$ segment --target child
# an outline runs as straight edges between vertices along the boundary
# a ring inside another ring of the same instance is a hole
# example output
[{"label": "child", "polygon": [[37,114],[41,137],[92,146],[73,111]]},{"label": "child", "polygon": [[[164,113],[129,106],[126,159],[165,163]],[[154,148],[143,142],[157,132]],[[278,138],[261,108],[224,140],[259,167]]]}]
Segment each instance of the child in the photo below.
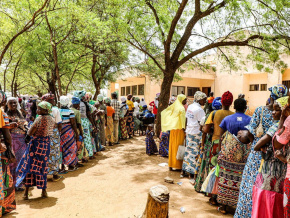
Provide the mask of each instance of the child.
[{"label": "child", "polygon": [[157,152],[158,152],[158,150],[155,142],[153,138],[154,134],[153,128],[153,124],[149,124],[148,127],[147,131],[146,132],[146,140],[145,138],[146,146],[146,154],[150,155],[149,156]]},{"label": "child", "polygon": [[30,118],[30,120],[28,124],[28,130],[30,128],[33,123],[35,119],[32,115]]},{"label": "child", "polygon": [[165,132],[162,132],[160,135],[160,139],[159,154],[160,155],[163,157],[168,157],[169,143],[169,131]]}]

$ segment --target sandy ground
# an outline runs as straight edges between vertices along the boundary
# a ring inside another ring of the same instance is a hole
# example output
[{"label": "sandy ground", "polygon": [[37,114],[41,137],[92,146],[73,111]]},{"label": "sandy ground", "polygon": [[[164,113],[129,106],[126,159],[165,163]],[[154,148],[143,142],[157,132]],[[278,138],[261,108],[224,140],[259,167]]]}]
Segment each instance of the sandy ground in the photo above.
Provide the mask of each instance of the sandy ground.
[{"label": "sandy ground", "polygon": [[[167,186],[170,191],[170,206],[169,217],[195,217],[199,218],[212,217],[233,217],[229,215],[224,216],[219,213],[216,208],[208,203],[208,198],[201,194],[195,192],[193,186],[189,183],[188,178],[179,178],[179,172],[169,172],[167,167],[162,167],[157,164],[167,162],[167,159],[157,156],[147,156],[145,153],[145,146],[144,137],[136,137],[117,146],[110,147],[99,155],[96,160],[90,162],[84,167],[65,175],[65,179],[57,182],[48,182],[48,192],[49,198],[45,199],[40,198],[41,191],[35,188],[31,192],[30,200],[26,201],[22,200],[22,193],[17,193],[17,210],[4,217],[19,217],[23,218],[30,217],[97,217],[130,218],[137,217],[142,214],[146,204],[148,190],[153,186],[160,184]],[[169,184],[164,182],[165,176],[169,176],[177,182],[184,182],[181,186],[174,184]],[[185,208],[186,212],[183,215],[180,211],[181,206]]]}]

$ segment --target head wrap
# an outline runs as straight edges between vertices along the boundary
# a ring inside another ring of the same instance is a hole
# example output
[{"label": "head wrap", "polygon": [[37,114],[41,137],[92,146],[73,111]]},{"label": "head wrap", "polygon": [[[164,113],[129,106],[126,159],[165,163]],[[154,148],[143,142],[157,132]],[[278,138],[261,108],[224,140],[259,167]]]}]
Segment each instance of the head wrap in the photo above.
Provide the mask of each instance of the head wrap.
[{"label": "head wrap", "polygon": [[165,132],[169,130],[177,129],[181,129],[185,128],[185,109],[183,104],[182,103],[186,98],[187,97],[183,94],[181,94],[177,96],[177,100],[171,105],[161,112],[161,120],[162,132]]},{"label": "head wrap", "polygon": [[121,97],[121,102],[126,102],[127,99],[125,97]]},{"label": "head wrap", "polygon": [[116,96],[117,99],[118,97],[118,93],[116,91],[111,94]]},{"label": "head wrap", "polygon": [[22,98],[18,98],[18,101],[21,105],[22,101]]},{"label": "head wrap", "polygon": [[147,105],[143,105],[142,107],[143,109],[147,109]]},{"label": "head wrap", "polygon": [[55,99],[55,95],[51,93],[48,93],[44,95],[43,94],[42,99],[43,101],[47,101]]},{"label": "head wrap", "polygon": [[142,106],[147,105],[144,99],[145,98],[142,98],[140,104]]},{"label": "head wrap", "polygon": [[213,100],[212,105],[212,109],[215,110],[220,110],[222,108],[221,97],[217,97]]},{"label": "head wrap", "polygon": [[153,111],[153,106],[149,106],[148,109],[149,111]]},{"label": "head wrap", "polygon": [[135,97],[135,101],[140,100],[140,98],[139,97]]},{"label": "head wrap", "polygon": [[77,97],[73,96],[72,99],[72,104],[80,104],[80,99]]},{"label": "head wrap", "polygon": [[18,98],[14,97],[9,97],[7,100],[7,102],[12,101],[16,101],[17,106],[17,110],[21,110],[21,107],[18,101]]},{"label": "head wrap", "polygon": [[170,99],[170,103],[172,104],[176,101],[176,97],[172,96]]},{"label": "head wrap", "polygon": [[96,101],[92,100],[90,100],[89,103],[91,105],[95,105]]},{"label": "head wrap", "polygon": [[6,93],[1,90],[0,91],[0,104],[1,104],[6,101],[7,97]]},{"label": "head wrap", "polygon": [[51,107],[52,109],[52,106],[49,102],[43,101],[39,103],[38,106],[48,111],[48,113],[51,113],[52,112]]},{"label": "head wrap", "polygon": [[69,97],[65,96],[60,96],[60,104],[63,106],[69,106],[67,105],[71,102],[70,101]]},{"label": "head wrap", "polygon": [[269,88],[270,93],[271,91],[270,98],[271,96],[274,100],[278,100],[277,99],[282,97],[287,96],[288,92],[288,88],[284,85],[280,84],[276,85],[275,85]]},{"label": "head wrap", "polygon": [[230,106],[232,104],[233,100],[233,96],[231,92],[228,91],[226,92],[222,95],[221,101],[222,105],[226,106]]},{"label": "head wrap", "polygon": [[196,91],[196,93],[194,95],[194,100],[197,102],[205,98],[207,98],[207,95],[204,93],[200,91]]},{"label": "head wrap", "polygon": [[78,97],[80,99],[81,99],[86,95],[86,91],[75,91],[73,94],[73,96]]},{"label": "head wrap", "polygon": [[106,104],[109,103],[111,103],[111,99],[108,97],[107,96],[104,100]]},{"label": "head wrap", "polygon": [[157,93],[156,95],[157,99],[160,95],[160,93]]},{"label": "head wrap", "polygon": [[97,97],[98,102],[99,101],[103,101],[104,98],[102,94],[99,94]]},{"label": "head wrap", "polygon": [[288,103],[289,96],[285,96],[287,97],[282,97],[276,100],[277,104],[279,105],[282,110]]}]

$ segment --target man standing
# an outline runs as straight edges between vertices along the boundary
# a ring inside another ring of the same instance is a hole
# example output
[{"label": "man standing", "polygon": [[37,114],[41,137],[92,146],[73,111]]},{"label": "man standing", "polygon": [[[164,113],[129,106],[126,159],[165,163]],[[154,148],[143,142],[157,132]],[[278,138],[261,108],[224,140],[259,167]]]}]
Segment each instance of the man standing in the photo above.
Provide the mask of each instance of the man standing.
[{"label": "man standing", "polygon": [[106,145],[105,130],[105,124],[106,120],[107,112],[106,106],[103,104],[103,100],[104,98],[102,94],[99,94],[97,97],[97,99],[99,103],[99,109],[103,111],[103,114],[101,116],[100,133],[101,144],[104,146]]},{"label": "man standing", "polygon": [[51,138],[51,143],[49,161],[48,167],[49,169],[48,175],[53,175],[53,180],[57,182],[60,178],[58,175],[59,168],[60,164],[62,164],[61,152],[60,143],[60,135],[62,128],[62,120],[59,109],[55,106],[56,104],[55,98],[54,94],[49,93],[42,96],[42,101],[44,101],[48,102],[53,105],[51,114],[55,122],[56,123],[52,133],[50,134]]},{"label": "man standing", "polygon": [[115,144],[119,144],[119,134],[117,133],[119,133],[118,129],[119,131],[119,126],[120,110],[120,104],[118,100],[117,99],[117,93],[115,92],[114,91],[111,95],[112,98],[111,105],[114,109],[115,111],[113,123],[114,129],[114,134]]}]

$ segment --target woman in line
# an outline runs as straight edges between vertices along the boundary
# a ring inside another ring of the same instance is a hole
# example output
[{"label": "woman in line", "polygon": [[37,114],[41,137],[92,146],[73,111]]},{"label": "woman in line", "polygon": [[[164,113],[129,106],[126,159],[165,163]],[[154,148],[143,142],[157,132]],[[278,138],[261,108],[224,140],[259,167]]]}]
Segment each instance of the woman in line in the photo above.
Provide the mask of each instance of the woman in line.
[{"label": "woman in line", "polygon": [[106,139],[108,143],[109,141],[109,146],[112,146],[114,143],[114,128],[113,123],[115,112],[114,108],[111,105],[111,99],[109,98],[105,98],[104,100],[107,106],[107,110],[106,127]]},{"label": "woman in line", "polygon": [[[10,166],[10,170],[13,177],[14,184],[15,184],[17,175],[16,169],[18,164],[20,161],[27,147],[27,145],[25,142],[25,137],[27,122],[20,111],[16,108],[18,108],[18,103],[17,98],[11,97],[7,99],[8,109],[6,112],[11,121],[14,122],[18,123],[18,127],[10,129],[12,140],[12,147],[16,157],[16,162],[13,163],[8,166]],[[22,188],[18,189],[18,188],[15,190],[23,190]]]},{"label": "woman in line", "polygon": [[182,161],[176,159],[176,157],[179,145],[183,145],[184,143],[185,135],[184,131],[185,127],[185,109],[183,105],[185,105],[187,101],[187,99],[185,95],[181,94],[177,96],[177,100],[171,105],[167,108],[161,112],[161,122],[162,132],[170,131],[169,152],[169,159],[168,163],[169,167],[169,170],[174,170],[172,169],[181,170],[182,168]]},{"label": "woman in line", "polygon": [[62,129],[60,138],[61,140],[63,163],[66,171],[68,168],[72,171],[74,171],[78,162],[77,153],[78,149],[81,145],[77,146],[77,142],[79,145],[79,134],[77,129],[75,115],[73,111],[68,108],[68,106],[70,102],[69,98],[66,96],[61,96],[60,99],[60,103],[61,107],[60,112],[62,119]]},{"label": "woman in line", "polygon": [[19,172],[16,181],[16,187],[19,187],[23,180],[25,183],[26,191],[25,189],[24,199],[28,200],[29,187],[35,186],[39,189],[42,189],[42,192],[41,196],[45,198],[47,197],[47,191],[46,193],[47,184],[48,162],[50,150],[50,134],[53,129],[55,124],[54,120],[50,114],[52,106],[50,103],[44,101],[38,104],[37,111],[38,116],[35,120],[28,132],[28,136],[32,137],[27,148],[16,170]]},{"label": "woman in line", "polygon": [[89,104],[85,101],[85,97],[86,93],[85,91],[75,91],[74,94],[74,96],[79,98],[81,100],[80,105],[81,120],[84,137],[84,142],[87,152],[88,150],[89,155],[89,159],[95,159],[93,151],[94,151],[93,148],[94,145],[92,144],[90,126],[91,124],[95,130],[95,124],[92,117],[90,108]]},{"label": "woman in line", "polygon": [[103,99],[104,99],[103,95],[99,94],[97,97],[98,103],[99,103],[98,105],[98,109],[103,111],[102,114],[101,116],[100,114],[101,119],[100,128],[100,133],[101,143],[104,147],[106,144],[105,127],[107,113],[106,109],[106,105],[103,103]]},{"label": "woman in line", "polygon": [[31,115],[32,117],[32,104],[33,106],[32,98],[29,98],[25,106],[25,109],[27,113],[26,114],[26,121],[29,122],[30,120]]},{"label": "woman in line", "polygon": [[186,132],[186,146],[185,155],[183,161],[182,172],[181,177],[185,176],[187,172],[190,176],[192,185],[194,185],[200,167],[203,150],[200,147],[202,136],[201,128],[200,123],[205,116],[205,113],[201,106],[204,106],[207,97],[205,93],[197,91],[194,96],[194,101],[188,108],[186,112],[187,123]]},{"label": "woman in line", "polygon": [[[251,118],[244,114],[247,108],[247,103],[245,99],[240,98],[235,100],[234,104],[235,114],[225,117],[221,123],[220,126],[222,130],[220,133],[220,143],[218,161],[219,168],[218,191],[217,202],[222,205],[219,207],[219,211],[225,215],[227,206],[236,207],[238,199],[239,189],[240,184],[242,179],[242,173],[250,151],[250,143],[253,139],[252,135],[248,133],[246,127],[250,122]],[[245,141],[240,141],[243,136],[247,137]],[[246,132],[237,133],[241,130]]]},{"label": "woman in line", "polygon": [[[253,195],[252,199],[253,203],[252,214],[252,218],[257,217],[272,218],[276,216],[281,218],[284,216],[283,205],[283,193],[284,181],[286,173],[287,168],[287,164],[281,161],[274,155],[274,151],[272,143],[272,139],[278,129],[278,122],[271,127],[269,129],[265,135],[258,141],[254,148],[255,151],[261,151],[262,159],[260,168],[255,183],[253,187]],[[275,121],[280,120],[282,110],[288,102],[288,96],[280,98],[274,102],[273,109],[273,117]],[[282,156],[286,156],[287,151],[286,150],[282,151]]]},{"label": "woman in line", "polygon": [[156,154],[154,153],[158,152],[157,146],[155,142],[153,137],[154,135],[154,125],[149,123],[148,128],[146,132],[146,140],[145,138],[146,146],[146,154],[150,156],[151,155]]},{"label": "woman in line", "polygon": [[[209,133],[202,132],[202,136],[201,147],[204,150],[203,157],[198,175],[197,175],[195,187],[194,187],[196,192],[201,192],[201,188],[209,172],[213,167],[210,162],[211,155],[210,154],[212,142],[213,127],[212,127]],[[210,107],[208,109],[208,114],[206,114],[205,119],[201,121],[200,125],[203,127],[209,116],[214,109],[216,111],[222,109],[221,98],[222,97],[216,97]]]},{"label": "woman in line", "polygon": [[[12,152],[12,141],[9,129],[17,126],[9,123],[9,119],[5,112],[0,109],[0,129],[1,143],[5,144],[6,150],[2,147],[0,155],[1,159],[0,164],[0,217],[5,214],[10,212],[16,209],[15,193],[15,189],[12,174],[11,174],[9,165],[15,162],[16,160]],[[6,106],[7,99],[6,94],[2,91],[0,91],[0,107]]]},{"label": "woman in line", "polygon": [[248,157],[243,173],[242,181],[240,187],[239,197],[236,211],[234,217],[237,218],[246,218],[251,217],[252,213],[252,192],[253,186],[255,182],[259,167],[261,163],[261,153],[253,150],[255,146],[260,139],[260,138],[264,136],[268,130],[275,122],[272,115],[273,107],[274,100],[287,95],[288,91],[287,87],[283,85],[276,85],[270,88],[269,87],[271,102],[268,106],[261,106],[256,109],[251,119],[250,125],[248,126],[248,130],[254,137],[254,141],[252,142],[251,151]]},{"label": "woman in line", "polygon": [[163,157],[168,157],[169,143],[169,138],[170,132],[168,131],[166,132],[161,132],[160,139],[159,151],[159,155],[161,155]]},{"label": "woman in line", "polygon": [[128,136],[126,124],[126,118],[125,116],[127,112],[128,108],[127,104],[126,103],[126,99],[125,97],[121,97],[120,115],[120,123],[121,135],[121,139],[123,140],[127,139]]},{"label": "woman in line", "polygon": [[128,135],[129,135],[129,138],[132,138],[133,133],[134,129],[134,121],[133,117],[134,109],[134,103],[130,100],[132,99],[132,95],[130,93],[127,97],[127,99],[126,103],[128,107],[128,110],[126,116],[127,123],[126,123]]}]

